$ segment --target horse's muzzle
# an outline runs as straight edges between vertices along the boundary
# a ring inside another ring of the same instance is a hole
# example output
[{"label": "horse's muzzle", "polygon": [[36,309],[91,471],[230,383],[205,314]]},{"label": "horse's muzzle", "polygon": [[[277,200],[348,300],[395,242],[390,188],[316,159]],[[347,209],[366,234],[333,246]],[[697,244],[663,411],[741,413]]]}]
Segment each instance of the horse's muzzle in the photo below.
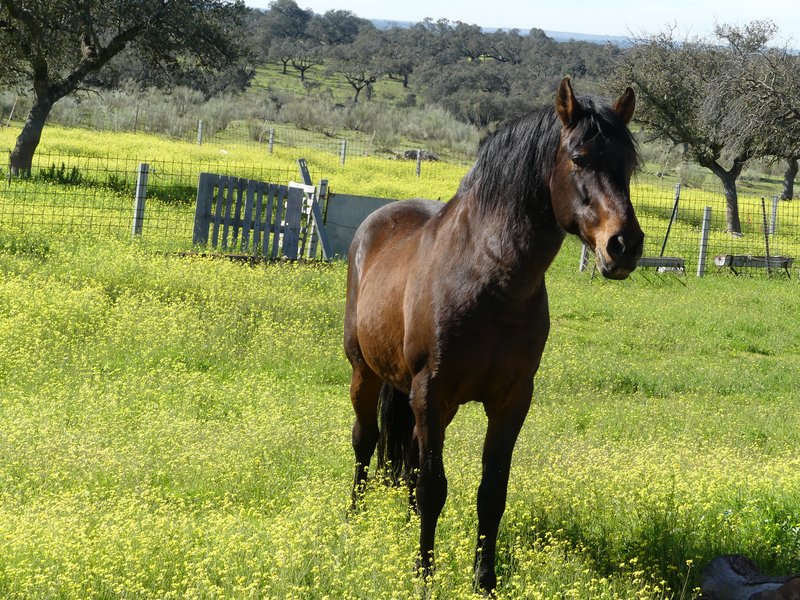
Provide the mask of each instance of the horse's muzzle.
[{"label": "horse's muzzle", "polygon": [[618,233],[609,237],[604,249],[596,248],[597,265],[600,272],[606,278],[619,280],[627,278],[636,267],[637,263],[643,252],[644,234],[638,227],[636,229]]}]

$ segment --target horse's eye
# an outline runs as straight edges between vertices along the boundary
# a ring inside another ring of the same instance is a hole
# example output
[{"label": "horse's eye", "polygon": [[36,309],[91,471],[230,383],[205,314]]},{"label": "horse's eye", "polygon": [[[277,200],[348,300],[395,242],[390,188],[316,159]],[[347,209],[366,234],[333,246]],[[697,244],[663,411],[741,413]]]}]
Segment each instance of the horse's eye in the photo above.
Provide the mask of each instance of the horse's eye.
[{"label": "horse's eye", "polygon": [[573,156],[572,155],[571,159],[573,163],[576,167],[581,168],[585,167],[588,163],[587,157],[581,154],[577,154]]}]

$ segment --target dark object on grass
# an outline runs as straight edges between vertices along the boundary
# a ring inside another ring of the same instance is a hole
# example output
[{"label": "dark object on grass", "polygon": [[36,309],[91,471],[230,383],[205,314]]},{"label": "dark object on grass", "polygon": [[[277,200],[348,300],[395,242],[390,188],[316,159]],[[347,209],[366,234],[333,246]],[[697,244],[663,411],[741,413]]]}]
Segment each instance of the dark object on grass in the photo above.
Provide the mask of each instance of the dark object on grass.
[{"label": "dark object on grass", "polygon": [[723,555],[712,560],[703,572],[701,583],[701,598],[705,600],[800,600],[800,575],[793,575],[778,577],[769,576],[762,573],[754,562],[742,555]]},{"label": "dark object on grass", "polygon": [[439,159],[435,153],[424,150],[408,150],[403,153],[403,158],[409,160],[415,160],[419,157],[420,160],[434,161],[438,161]]}]

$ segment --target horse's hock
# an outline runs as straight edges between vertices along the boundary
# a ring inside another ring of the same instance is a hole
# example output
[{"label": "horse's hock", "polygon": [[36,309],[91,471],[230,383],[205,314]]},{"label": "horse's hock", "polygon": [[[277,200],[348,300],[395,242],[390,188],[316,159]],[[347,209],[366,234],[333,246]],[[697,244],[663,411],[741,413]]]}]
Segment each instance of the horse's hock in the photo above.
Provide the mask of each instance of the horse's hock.
[{"label": "horse's hock", "polygon": [[210,246],[225,253],[250,258],[279,259],[296,260],[304,255],[309,258],[317,258],[319,246],[323,260],[329,260],[331,255],[316,188],[312,185],[291,183],[287,185],[255,181],[243,178],[206,173],[201,173],[199,178],[192,244],[199,246]]}]

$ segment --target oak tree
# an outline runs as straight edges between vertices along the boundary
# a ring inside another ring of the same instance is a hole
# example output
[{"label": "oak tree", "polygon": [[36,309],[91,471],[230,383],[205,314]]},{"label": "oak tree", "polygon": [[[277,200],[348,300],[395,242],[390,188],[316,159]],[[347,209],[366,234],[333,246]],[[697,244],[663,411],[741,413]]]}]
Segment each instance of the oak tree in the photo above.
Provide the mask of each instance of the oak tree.
[{"label": "oak tree", "polygon": [[53,106],[58,100],[78,90],[89,74],[97,72],[127,48],[134,48],[152,64],[169,72],[178,73],[187,68],[208,70],[223,69],[239,60],[243,55],[243,47],[237,43],[246,9],[241,0],[40,0],[33,2],[18,0],[0,0],[0,83],[12,84],[33,90],[32,106],[11,155],[12,173],[29,172],[45,124]]}]

